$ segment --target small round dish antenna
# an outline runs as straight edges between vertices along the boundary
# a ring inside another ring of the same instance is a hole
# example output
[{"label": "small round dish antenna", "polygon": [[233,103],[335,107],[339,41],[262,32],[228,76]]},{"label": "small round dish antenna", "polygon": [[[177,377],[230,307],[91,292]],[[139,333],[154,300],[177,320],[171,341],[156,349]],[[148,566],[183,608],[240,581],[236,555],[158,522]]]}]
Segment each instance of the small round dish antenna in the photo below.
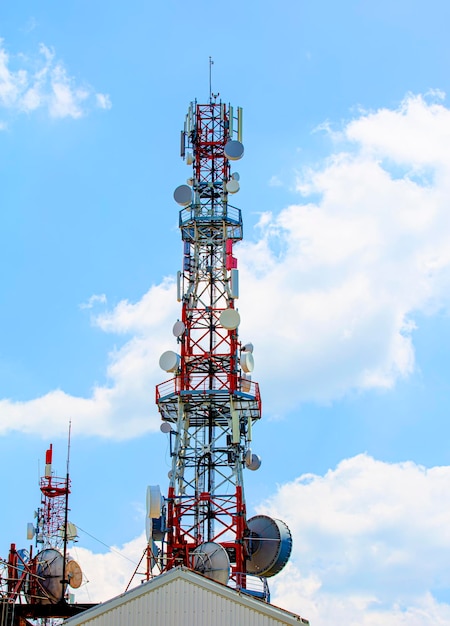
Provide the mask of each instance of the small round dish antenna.
[{"label": "small round dish antenna", "polygon": [[246,373],[250,373],[253,371],[254,367],[254,360],[253,355],[250,351],[246,351],[241,353],[240,362],[241,367],[244,372]]},{"label": "small round dish antenna", "polygon": [[226,188],[227,192],[233,194],[238,192],[240,188],[239,182],[236,180],[230,179],[226,184]]},{"label": "small round dish antenna", "polygon": [[82,572],[81,568],[78,563],[74,560],[69,560],[66,565],[66,573],[69,584],[72,588],[76,589],[80,587],[82,582]]},{"label": "small round dish antenna", "polygon": [[171,425],[167,422],[163,422],[162,424],[161,422],[160,428],[161,432],[166,433],[168,433],[172,431],[172,429]]},{"label": "small round dish antenna", "polygon": [[240,316],[238,312],[234,309],[226,309],[221,312],[219,320],[221,325],[225,328],[229,330],[234,330],[239,326],[240,322]]},{"label": "small round dish antenna", "polygon": [[226,157],[230,160],[237,160],[241,159],[244,153],[244,147],[241,142],[234,140],[230,140],[232,141],[228,141],[224,148],[224,153]]},{"label": "small round dish antenna", "polygon": [[181,321],[179,320],[174,324],[173,329],[173,335],[176,337],[180,337],[185,332],[186,328],[185,324]]},{"label": "small round dish antenna", "polygon": [[247,451],[251,454],[247,454],[245,459],[245,463],[246,467],[250,470],[255,471],[259,469],[261,465],[261,458],[256,454],[250,452],[252,451]]},{"label": "small round dish antenna", "polygon": [[188,185],[179,185],[175,190],[173,195],[174,199],[179,205],[183,206],[187,206],[191,203],[192,199],[192,188]]},{"label": "small round dish antenna", "polygon": [[231,178],[236,181],[239,181],[240,180],[240,176],[238,172],[234,172],[231,174]]},{"label": "small round dish antenna", "polygon": [[162,369],[167,372],[171,372],[173,373],[177,371],[181,358],[178,354],[172,351],[165,351],[161,356],[159,360],[159,364]]},{"label": "small round dish antenna", "polygon": [[[66,532],[66,537],[67,541],[70,541],[75,542],[78,537],[78,533],[76,525],[70,522],[67,523]],[[59,532],[60,536],[64,539],[64,525],[60,527]]]},{"label": "small round dish antenna", "polygon": [[192,566],[194,570],[202,574],[206,577],[222,584],[227,585],[230,574],[230,561],[226,550],[219,544],[215,542],[206,542],[199,545],[192,553]]}]

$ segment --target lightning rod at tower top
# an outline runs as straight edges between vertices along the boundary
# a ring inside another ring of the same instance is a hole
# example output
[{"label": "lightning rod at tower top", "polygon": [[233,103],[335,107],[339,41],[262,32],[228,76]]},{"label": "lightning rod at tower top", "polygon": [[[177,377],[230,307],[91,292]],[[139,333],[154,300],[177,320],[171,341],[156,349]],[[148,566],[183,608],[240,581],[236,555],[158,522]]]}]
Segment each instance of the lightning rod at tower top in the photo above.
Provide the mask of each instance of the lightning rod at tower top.
[{"label": "lightning rod at tower top", "polygon": [[213,60],[209,57],[209,102],[200,105],[196,100],[189,105],[180,137],[180,155],[191,170],[187,181],[176,188],[172,197],[180,206],[179,221],[182,243],[182,265],[177,274],[177,299],[180,304],[180,314],[173,326],[173,349],[164,351],[158,364],[170,377],[156,387],[156,401],[161,418],[161,430],[169,438],[171,459],[168,493],[163,496],[158,485],[147,488],[147,576],[153,576],[179,566],[186,566],[214,580],[269,601],[267,579],[278,573],[288,561],[292,547],[291,533],[284,522],[265,515],[247,516],[244,488],[244,473],[259,469],[262,460],[252,451],[253,427],[263,417],[259,385],[250,378],[254,365],[252,343],[243,344],[239,337],[240,314],[237,305],[239,294],[239,271],[235,246],[243,237],[242,212],[230,202],[240,187],[240,177],[233,167],[245,154],[242,139],[243,117],[242,109],[223,102],[212,92],[211,75]]}]

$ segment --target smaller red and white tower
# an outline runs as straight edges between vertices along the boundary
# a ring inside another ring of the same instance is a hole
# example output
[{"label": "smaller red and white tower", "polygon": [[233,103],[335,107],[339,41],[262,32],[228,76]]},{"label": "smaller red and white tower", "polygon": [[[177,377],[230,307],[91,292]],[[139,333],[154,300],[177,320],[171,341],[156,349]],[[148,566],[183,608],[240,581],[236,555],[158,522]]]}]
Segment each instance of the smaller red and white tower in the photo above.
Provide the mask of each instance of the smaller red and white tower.
[{"label": "smaller red and white tower", "polygon": [[37,553],[33,555],[33,548],[16,550],[16,544],[11,544],[7,564],[7,576],[4,580],[0,573],[0,605],[8,608],[8,616],[7,625],[15,623],[14,614],[19,612],[21,616],[30,617],[34,619],[70,616],[80,611],[79,607],[66,603],[68,587],[77,588],[82,584],[82,574],[80,566],[69,556],[67,550],[68,542],[76,540],[77,534],[76,527],[68,521],[68,498],[70,493],[69,460],[67,458],[67,475],[63,478],[55,475],[52,468],[53,447],[51,443],[46,452],[44,474],[40,480],[41,503],[35,514],[36,522],[27,524],[27,540],[35,539]]},{"label": "smaller red and white tower", "polygon": [[65,478],[55,476],[52,469],[53,453],[53,447],[51,443],[46,452],[44,476],[40,478],[41,504],[36,513],[37,517],[37,524],[35,530],[32,524],[29,524],[29,533],[31,537],[35,534],[36,545],[40,545],[44,548],[62,548],[64,544],[65,534],[64,529],[68,526],[67,517],[68,497],[70,493],[70,479],[68,473]]}]

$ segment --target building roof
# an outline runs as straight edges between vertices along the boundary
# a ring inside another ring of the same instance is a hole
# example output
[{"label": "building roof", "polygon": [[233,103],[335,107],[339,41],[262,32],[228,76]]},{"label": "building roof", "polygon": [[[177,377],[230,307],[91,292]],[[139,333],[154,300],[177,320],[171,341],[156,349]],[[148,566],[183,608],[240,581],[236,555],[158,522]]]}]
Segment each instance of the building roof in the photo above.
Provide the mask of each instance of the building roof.
[{"label": "building roof", "polygon": [[177,567],[135,588],[84,612],[64,622],[68,626],[120,626],[124,624],[162,626],[207,626],[227,626],[231,623],[253,626],[309,625],[308,620],[227,586],[216,582],[184,567]]}]

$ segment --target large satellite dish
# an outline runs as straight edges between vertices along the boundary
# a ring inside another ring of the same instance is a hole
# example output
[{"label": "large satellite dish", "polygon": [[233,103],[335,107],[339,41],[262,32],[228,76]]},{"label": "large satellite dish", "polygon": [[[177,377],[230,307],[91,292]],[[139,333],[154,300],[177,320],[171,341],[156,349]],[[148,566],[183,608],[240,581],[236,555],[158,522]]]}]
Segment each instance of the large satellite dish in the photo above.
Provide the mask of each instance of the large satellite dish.
[{"label": "large satellite dish", "polygon": [[289,528],[283,521],[263,515],[258,515],[248,520],[247,524],[250,531],[250,537],[248,541],[248,548],[250,555],[246,562],[247,573],[267,577],[271,577],[281,571],[288,561],[292,550],[292,537]]},{"label": "large satellite dish", "polygon": [[37,602],[41,604],[50,604],[58,602],[62,600],[64,591],[62,584],[63,570],[63,565],[64,559],[60,552],[52,548],[48,548],[38,553],[35,558],[36,566],[36,574],[40,583],[46,595],[38,598]]},{"label": "large satellite dish", "polygon": [[192,553],[192,566],[194,570],[202,574],[206,577],[222,584],[227,585],[230,574],[230,561],[227,552],[220,544],[213,542],[206,542],[199,545]]}]

